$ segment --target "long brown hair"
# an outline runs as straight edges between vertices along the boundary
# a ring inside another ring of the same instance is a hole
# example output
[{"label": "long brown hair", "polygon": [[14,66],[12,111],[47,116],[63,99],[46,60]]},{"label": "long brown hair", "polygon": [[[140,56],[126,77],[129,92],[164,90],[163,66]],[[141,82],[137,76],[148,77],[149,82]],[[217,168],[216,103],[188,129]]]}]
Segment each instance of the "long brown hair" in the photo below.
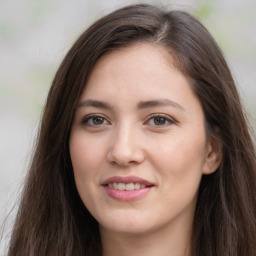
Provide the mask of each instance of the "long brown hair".
[{"label": "long brown hair", "polygon": [[81,35],[67,54],[59,68],[53,81],[44,110],[36,147],[24,189],[9,248],[9,256],[22,255],[101,255],[101,247],[99,231],[97,222],[90,214],[80,199],[75,185],[69,151],[69,138],[72,121],[80,95],[97,60],[105,53],[138,42],[162,45],[171,54],[177,67],[187,78],[201,103],[205,116],[208,134],[219,139],[223,146],[223,161],[215,173],[202,177],[194,221],[192,239],[192,256],[252,256],[256,254],[256,176],[255,149],[249,133],[248,126],[231,73],[219,48],[212,37],[202,24],[188,13],[180,11],[165,11],[149,5],[141,4],[122,8],[100,19]]}]

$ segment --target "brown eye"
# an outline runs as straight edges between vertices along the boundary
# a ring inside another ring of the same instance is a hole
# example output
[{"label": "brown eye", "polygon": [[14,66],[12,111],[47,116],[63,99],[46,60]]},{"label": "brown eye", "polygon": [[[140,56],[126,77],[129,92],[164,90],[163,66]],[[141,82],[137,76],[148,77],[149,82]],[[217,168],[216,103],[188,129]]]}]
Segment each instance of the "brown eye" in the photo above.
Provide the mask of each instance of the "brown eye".
[{"label": "brown eye", "polygon": [[154,120],[154,124],[157,125],[165,125],[167,121],[166,118],[159,116],[157,117],[155,117]]},{"label": "brown eye", "polygon": [[151,126],[155,126],[160,128],[162,127],[166,127],[175,123],[175,121],[170,117],[166,115],[162,114],[157,114],[152,116],[147,120],[146,124],[150,125]]},{"label": "brown eye", "polygon": [[107,119],[103,117],[98,115],[91,115],[86,117],[81,121],[82,125],[91,127],[95,127],[103,125],[106,125],[110,123],[106,120]]},{"label": "brown eye", "polygon": [[93,124],[96,125],[102,125],[104,122],[104,118],[99,116],[95,116],[97,117],[93,117],[92,120]]}]

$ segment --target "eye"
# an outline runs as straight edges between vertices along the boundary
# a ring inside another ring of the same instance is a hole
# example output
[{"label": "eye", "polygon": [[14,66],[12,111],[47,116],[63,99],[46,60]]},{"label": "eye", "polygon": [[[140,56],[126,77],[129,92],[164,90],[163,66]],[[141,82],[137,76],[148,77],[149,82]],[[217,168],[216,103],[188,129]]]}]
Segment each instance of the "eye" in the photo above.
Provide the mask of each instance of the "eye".
[{"label": "eye", "polygon": [[102,117],[104,116],[96,115],[89,115],[82,119],[82,125],[87,126],[91,126],[89,127],[96,126],[108,125],[109,123],[106,118]]},{"label": "eye", "polygon": [[152,115],[147,121],[146,124],[153,126],[166,126],[171,125],[175,123],[175,121],[171,118],[170,117],[163,114]]}]

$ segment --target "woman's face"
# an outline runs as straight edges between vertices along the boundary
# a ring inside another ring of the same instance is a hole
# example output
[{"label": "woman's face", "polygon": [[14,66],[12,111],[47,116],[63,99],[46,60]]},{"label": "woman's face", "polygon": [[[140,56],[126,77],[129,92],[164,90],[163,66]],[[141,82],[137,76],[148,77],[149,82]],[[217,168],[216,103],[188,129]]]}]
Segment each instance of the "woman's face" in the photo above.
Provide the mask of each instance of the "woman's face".
[{"label": "woman's face", "polygon": [[171,57],[166,50],[155,45],[147,44],[137,44],[107,54],[98,61],[81,96],[73,123],[70,140],[70,151],[76,184],[80,197],[87,208],[99,223],[101,230],[126,233],[140,233],[150,232],[170,227],[185,228],[189,227],[192,223],[197,197],[198,189],[202,174],[208,171],[207,159],[211,148],[208,142],[205,130],[203,113],[200,103],[182,73],[173,66]]}]

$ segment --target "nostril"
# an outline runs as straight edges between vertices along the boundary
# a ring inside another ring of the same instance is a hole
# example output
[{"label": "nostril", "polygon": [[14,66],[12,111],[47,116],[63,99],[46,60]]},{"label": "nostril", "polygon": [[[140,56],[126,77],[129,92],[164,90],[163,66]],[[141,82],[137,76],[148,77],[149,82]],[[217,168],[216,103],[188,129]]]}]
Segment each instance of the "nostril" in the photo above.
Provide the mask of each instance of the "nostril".
[{"label": "nostril", "polygon": [[118,151],[115,149],[111,149],[108,153],[107,159],[112,165],[116,165],[125,167],[142,163],[144,159],[144,152],[141,151],[143,150],[137,149],[128,151],[124,149],[119,149]]}]

